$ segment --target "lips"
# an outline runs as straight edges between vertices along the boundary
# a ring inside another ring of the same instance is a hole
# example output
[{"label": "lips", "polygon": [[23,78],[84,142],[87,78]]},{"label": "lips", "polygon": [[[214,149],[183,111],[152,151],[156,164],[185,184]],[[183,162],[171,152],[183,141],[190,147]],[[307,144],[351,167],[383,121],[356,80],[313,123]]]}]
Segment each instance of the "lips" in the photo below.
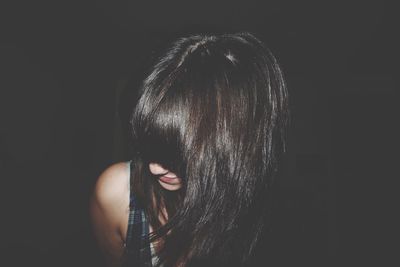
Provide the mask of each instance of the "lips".
[{"label": "lips", "polygon": [[177,177],[170,177],[166,176],[163,176],[159,177],[159,180],[165,183],[170,184],[180,184],[180,179]]}]

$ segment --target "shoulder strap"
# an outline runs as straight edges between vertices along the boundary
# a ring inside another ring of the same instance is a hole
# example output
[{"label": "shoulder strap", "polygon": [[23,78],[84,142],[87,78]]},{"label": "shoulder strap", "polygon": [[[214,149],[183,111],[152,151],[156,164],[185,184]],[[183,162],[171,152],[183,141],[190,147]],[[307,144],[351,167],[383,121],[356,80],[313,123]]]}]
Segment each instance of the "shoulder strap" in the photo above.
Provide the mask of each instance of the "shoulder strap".
[{"label": "shoulder strap", "polygon": [[[152,266],[151,259],[151,253],[148,232],[149,227],[148,222],[146,218],[145,213],[143,208],[137,200],[132,190],[130,190],[130,208],[126,241],[127,266],[137,266],[150,267]],[[133,180],[132,173],[132,165],[129,161],[130,179],[130,186]]]}]

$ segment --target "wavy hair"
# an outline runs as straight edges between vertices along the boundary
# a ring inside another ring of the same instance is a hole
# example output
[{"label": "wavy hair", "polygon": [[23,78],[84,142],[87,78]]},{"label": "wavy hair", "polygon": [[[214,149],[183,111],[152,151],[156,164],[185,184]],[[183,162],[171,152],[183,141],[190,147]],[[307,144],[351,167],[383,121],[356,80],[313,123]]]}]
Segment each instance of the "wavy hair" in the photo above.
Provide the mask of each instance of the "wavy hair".
[{"label": "wavy hair", "polygon": [[[166,267],[175,266],[245,265],[255,246],[268,217],[267,212],[269,191],[275,177],[279,160],[286,148],[286,134],[289,120],[288,93],[281,69],[272,53],[250,32],[218,35],[196,35],[177,39],[156,63],[141,86],[131,120],[134,150],[133,163],[133,182],[131,187],[144,207],[150,223],[155,230],[150,236],[151,241],[161,239],[163,244],[159,254],[159,263]],[[180,190],[172,192],[163,189],[149,171],[147,166],[151,162],[159,163],[183,179],[183,186]],[[167,222],[163,225],[160,219],[161,209],[167,210]]]}]

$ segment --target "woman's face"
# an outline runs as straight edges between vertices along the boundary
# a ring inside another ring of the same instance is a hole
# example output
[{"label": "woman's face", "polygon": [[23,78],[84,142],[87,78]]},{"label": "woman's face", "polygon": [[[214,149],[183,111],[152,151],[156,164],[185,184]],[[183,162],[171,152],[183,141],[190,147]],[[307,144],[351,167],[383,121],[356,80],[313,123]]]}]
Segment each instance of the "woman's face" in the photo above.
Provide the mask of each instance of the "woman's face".
[{"label": "woman's face", "polygon": [[182,179],[177,176],[176,174],[171,172],[167,169],[163,168],[160,164],[156,163],[151,163],[150,162],[149,167],[150,172],[158,178],[158,181],[163,188],[167,190],[174,191],[180,189],[182,186]]}]

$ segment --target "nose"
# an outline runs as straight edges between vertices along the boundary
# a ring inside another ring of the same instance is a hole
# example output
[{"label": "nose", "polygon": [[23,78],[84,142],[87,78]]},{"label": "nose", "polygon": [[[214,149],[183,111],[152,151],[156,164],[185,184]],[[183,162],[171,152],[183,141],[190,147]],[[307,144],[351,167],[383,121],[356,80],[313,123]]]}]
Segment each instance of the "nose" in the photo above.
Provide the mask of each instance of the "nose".
[{"label": "nose", "polygon": [[150,172],[154,175],[160,176],[164,176],[170,178],[178,178],[176,174],[163,167],[163,166],[157,163],[150,163],[149,166]]},{"label": "nose", "polygon": [[149,166],[149,168],[152,174],[157,175],[163,175],[168,173],[170,171],[167,169],[163,168],[160,164],[156,163],[150,163]]}]

